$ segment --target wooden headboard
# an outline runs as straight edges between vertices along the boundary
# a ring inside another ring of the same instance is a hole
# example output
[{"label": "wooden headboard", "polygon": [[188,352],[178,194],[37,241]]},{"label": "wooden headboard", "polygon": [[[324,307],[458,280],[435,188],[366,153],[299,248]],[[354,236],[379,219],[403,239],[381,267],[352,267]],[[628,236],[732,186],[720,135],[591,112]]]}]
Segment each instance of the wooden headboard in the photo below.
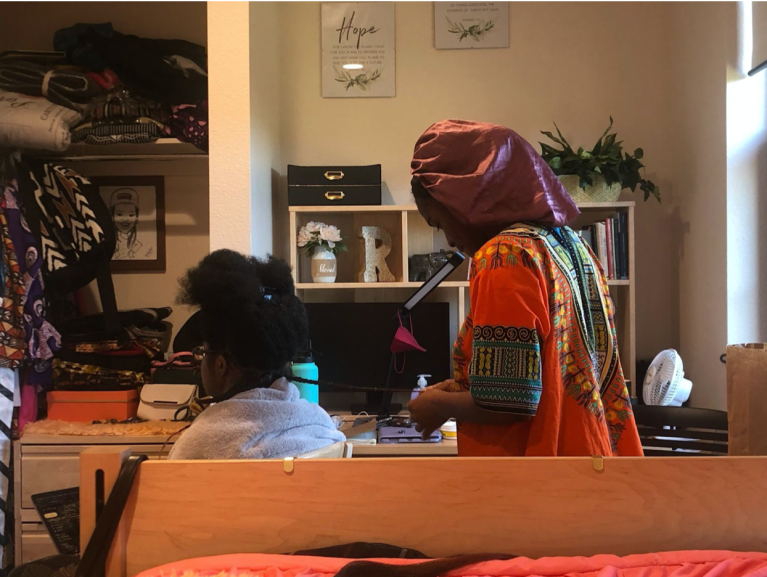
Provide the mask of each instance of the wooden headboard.
[{"label": "wooden headboard", "polygon": [[[151,567],[192,557],[245,552],[279,553],[356,541],[384,542],[417,549],[433,556],[478,552],[510,553],[535,557],[553,555],[625,554],[684,549],[721,549],[767,551],[767,457],[719,458],[659,458],[371,459],[295,461],[149,461],[142,464],[110,561],[107,577],[130,576]],[[103,449],[82,454],[81,521],[84,542],[93,530],[96,469],[102,470],[110,487],[125,454]]]}]

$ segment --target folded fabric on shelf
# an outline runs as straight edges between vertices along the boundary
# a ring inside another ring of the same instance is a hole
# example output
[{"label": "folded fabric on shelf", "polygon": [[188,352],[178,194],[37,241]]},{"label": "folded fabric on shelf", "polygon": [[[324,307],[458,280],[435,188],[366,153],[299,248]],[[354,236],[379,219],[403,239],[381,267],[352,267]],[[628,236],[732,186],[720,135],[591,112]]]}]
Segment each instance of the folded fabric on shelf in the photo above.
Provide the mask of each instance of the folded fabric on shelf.
[{"label": "folded fabric on shelf", "polygon": [[60,359],[53,359],[53,384],[55,390],[92,391],[109,391],[131,389],[137,388],[148,382],[148,377],[145,373],[134,371],[109,369],[100,366],[68,362]]},{"label": "folded fabric on shelf", "polygon": [[98,84],[104,91],[111,91],[120,87],[121,83],[116,74],[110,69],[106,68],[100,72],[95,72],[91,71],[86,73],[88,77]]},{"label": "folded fabric on shelf", "polygon": [[54,49],[66,53],[68,61],[94,71],[101,71],[108,66],[106,61],[90,44],[80,41],[80,36],[90,28],[104,37],[111,38],[114,32],[111,23],[91,24],[80,23],[73,26],[56,31],[54,35]]},{"label": "folded fabric on shelf", "polygon": [[[63,320],[57,326],[62,334],[65,343],[82,343],[86,346],[93,346],[93,343],[114,340],[110,338],[100,338],[104,325],[104,317],[102,313]],[[131,327],[142,328],[152,327],[159,331],[161,329],[157,324],[169,317],[172,312],[172,307],[137,309],[118,312],[119,322],[124,329]],[[80,352],[86,352],[83,347]]]},{"label": "folded fabric on shelf", "polygon": [[75,347],[65,347],[56,354],[59,360],[82,365],[91,365],[110,370],[139,372],[149,374],[153,357],[148,356],[145,350],[134,343],[131,343],[132,350],[126,350],[120,351],[121,354],[105,352],[79,353]]},{"label": "folded fabric on shelf", "polygon": [[125,328],[132,338],[141,343],[148,350],[154,350],[164,354],[170,349],[170,338],[172,333],[173,327],[172,323],[165,321],[158,321],[158,322],[143,326],[130,325]]},{"label": "folded fabric on shelf", "polygon": [[153,142],[163,135],[167,114],[164,108],[156,102],[139,96],[126,90],[121,89],[93,99],[84,112],[84,120],[72,130],[72,141],[100,145],[132,143],[136,144]]},{"label": "folded fabric on shelf", "polygon": [[[151,381],[152,361],[161,359],[165,350],[162,345],[168,341],[165,331],[170,331],[171,324],[159,321],[150,323],[147,329],[136,329],[135,325],[131,325],[135,332],[124,328],[119,338],[110,340],[69,342],[57,353],[54,362],[54,390],[97,391],[122,390],[137,387]],[[157,313],[151,310],[146,312],[140,311],[131,311],[123,314],[123,319],[157,318]]]},{"label": "folded fabric on shelf", "polygon": [[176,138],[184,142],[188,142],[194,145],[201,150],[208,152],[208,102],[207,100],[195,105],[179,105],[171,107],[171,112],[164,129],[165,135]]},{"label": "folded fabric on shelf", "polygon": [[0,90],[0,148],[44,150],[62,152],[68,148],[71,142],[71,134],[70,127],[81,122],[83,116],[78,112],[51,102],[44,98]]},{"label": "folded fabric on shelf", "polygon": [[202,101],[207,98],[207,67],[205,47],[183,40],[151,39],[122,34],[114,30],[110,24],[79,24],[72,27],[59,30],[54,35],[54,45],[56,49],[66,52],[70,62],[98,72],[109,66],[117,74],[126,86],[137,89],[143,94],[168,104],[179,104]]},{"label": "folded fabric on shelf", "polygon": [[104,318],[101,314],[73,319],[60,324],[64,338],[64,346],[57,354],[54,363],[54,390],[121,390],[127,387],[136,387],[150,381],[152,362],[161,359],[168,346],[172,325],[162,320],[170,314],[171,308],[124,311],[117,314],[123,327],[116,338],[105,338],[103,332]]},{"label": "folded fabric on shelf", "polygon": [[41,96],[54,103],[76,111],[82,111],[89,100],[101,93],[100,87],[83,72],[79,72],[75,70],[59,69],[49,65],[23,61],[12,61],[6,62],[0,61],[0,89],[30,96]]}]

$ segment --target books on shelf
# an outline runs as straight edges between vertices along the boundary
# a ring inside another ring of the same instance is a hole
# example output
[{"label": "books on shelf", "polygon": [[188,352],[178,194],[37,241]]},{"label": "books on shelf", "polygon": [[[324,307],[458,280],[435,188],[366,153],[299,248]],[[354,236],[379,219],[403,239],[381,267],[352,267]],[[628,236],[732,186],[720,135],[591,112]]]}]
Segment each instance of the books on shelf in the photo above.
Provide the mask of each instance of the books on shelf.
[{"label": "books on shelf", "polygon": [[605,222],[601,222],[595,224],[597,237],[597,248],[596,253],[602,265],[602,267],[606,275],[608,272],[607,237],[606,236],[606,226]]},{"label": "books on shelf", "polygon": [[624,212],[600,222],[585,227],[578,232],[584,241],[589,245],[601,264],[608,280],[628,280],[629,261],[628,252],[628,215]]}]

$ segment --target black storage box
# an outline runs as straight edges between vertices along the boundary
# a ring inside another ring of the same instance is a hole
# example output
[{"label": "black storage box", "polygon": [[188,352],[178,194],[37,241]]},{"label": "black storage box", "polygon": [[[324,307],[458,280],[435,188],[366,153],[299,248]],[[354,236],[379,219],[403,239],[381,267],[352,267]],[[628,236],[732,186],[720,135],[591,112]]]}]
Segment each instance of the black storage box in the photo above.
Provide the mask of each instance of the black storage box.
[{"label": "black storage box", "polygon": [[381,205],[381,165],[361,166],[339,166],[305,167],[288,165],[288,203],[292,206],[318,206]]}]

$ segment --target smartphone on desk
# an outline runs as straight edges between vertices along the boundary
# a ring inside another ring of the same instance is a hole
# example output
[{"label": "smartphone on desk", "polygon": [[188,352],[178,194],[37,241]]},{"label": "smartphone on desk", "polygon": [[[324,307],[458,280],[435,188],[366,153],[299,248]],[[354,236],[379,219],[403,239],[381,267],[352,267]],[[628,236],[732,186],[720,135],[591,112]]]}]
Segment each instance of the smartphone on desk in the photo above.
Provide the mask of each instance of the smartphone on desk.
[{"label": "smartphone on desk", "polygon": [[401,416],[391,416],[379,419],[377,422],[377,429],[379,430],[386,427],[408,427],[412,426],[412,422],[410,421],[409,417]]},{"label": "smartphone on desk", "polygon": [[354,419],[353,423],[353,427],[358,427],[366,424],[376,419],[374,418],[376,417],[364,416],[359,416]]},{"label": "smartphone on desk", "polygon": [[414,425],[408,426],[387,426],[383,427],[378,430],[378,442],[382,444],[426,443],[439,443],[443,437],[439,431],[434,431],[428,439],[424,439],[420,433],[416,430]]}]

